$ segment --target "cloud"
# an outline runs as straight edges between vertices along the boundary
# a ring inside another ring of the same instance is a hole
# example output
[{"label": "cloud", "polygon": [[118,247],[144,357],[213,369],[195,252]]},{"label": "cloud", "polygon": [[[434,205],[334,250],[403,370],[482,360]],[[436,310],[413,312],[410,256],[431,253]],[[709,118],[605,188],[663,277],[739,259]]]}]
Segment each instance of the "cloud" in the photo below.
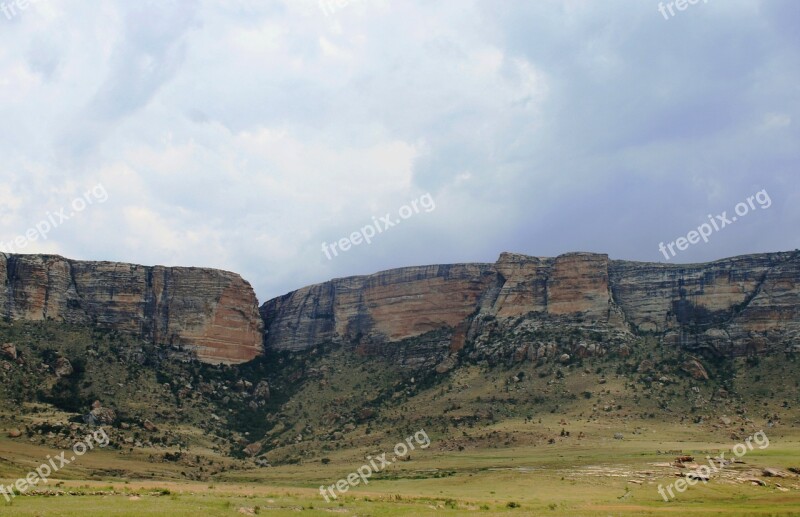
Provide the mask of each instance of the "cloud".
[{"label": "cloud", "polygon": [[[658,243],[686,234],[709,214],[724,210],[764,187],[771,193],[773,206],[673,260],[699,261],[737,254],[798,248],[798,152],[798,5],[792,1],[700,3],[665,21],[654,2],[539,1],[535,2],[474,0],[445,2],[358,0],[325,11],[315,0],[128,2],[115,1],[92,5],[41,2],[10,21],[0,18],[0,143],[0,241],[7,242],[100,181],[110,194],[107,202],[87,209],[30,249],[78,258],[217,267],[243,273],[263,300],[320,280],[406,265],[493,260],[504,250],[543,256],[578,250],[606,252],[617,258],[659,261]],[[329,261],[319,249],[428,192],[435,198],[437,210],[408,219],[367,246],[359,246]]]}]

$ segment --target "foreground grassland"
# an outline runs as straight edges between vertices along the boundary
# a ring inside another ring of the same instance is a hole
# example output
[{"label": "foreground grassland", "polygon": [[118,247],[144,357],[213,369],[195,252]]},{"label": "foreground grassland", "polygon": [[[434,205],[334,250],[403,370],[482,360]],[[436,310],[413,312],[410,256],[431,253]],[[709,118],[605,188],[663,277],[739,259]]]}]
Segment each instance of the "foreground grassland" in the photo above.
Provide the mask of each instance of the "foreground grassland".
[{"label": "foreground grassland", "polygon": [[[749,516],[800,515],[800,477],[790,471],[800,467],[800,355],[784,353],[737,359],[699,356],[710,378],[698,379],[681,367],[690,355],[643,338],[626,357],[587,358],[564,364],[556,361],[466,362],[444,375],[400,369],[390,362],[335,348],[299,355],[274,355],[237,368],[208,366],[182,360],[174,351],[150,347],[122,335],[50,323],[18,324],[0,322],[0,343],[14,343],[20,359],[0,358],[0,484],[8,486],[94,429],[82,419],[97,400],[117,413],[108,430],[110,447],[92,451],[57,473],[49,483],[8,503],[0,494],[0,516],[181,516],[296,515],[390,516],[411,515],[697,516],[718,515]],[[767,434],[770,446],[752,452],[666,503],[658,491],[690,469],[674,465],[677,456],[692,456],[699,463],[730,449],[761,430]],[[332,485],[366,463],[365,458],[386,452],[422,429],[430,439],[430,448],[411,451],[410,460],[397,462],[335,500],[325,502],[318,487]],[[54,366],[61,357],[69,359],[75,372],[57,379]],[[254,397],[260,381],[269,381],[269,394]],[[784,477],[764,476],[764,468],[774,469]]]},{"label": "foreground grassland", "polygon": [[[679,452],[699,457],[729,450],[736,442],[708,441],[708,432],[683,426],[653,426],[622,440],[607,438],[561,441],[553,444],[455,452],[443,450],[434,437],[430,448],[413,453],[411,461],[395,463],[366,486],[357,486],[336,501],[324,502],[317,487],[331,484],[358,468],[371,450],[345,451],[332,455],[328,464],[311,463],[252,470],[231,470],[210,483],[169,481],[169,472],[160,472],[142,458],[123,457],[112,451],[93,452],[62,472],[64,480],[54,480],[43,490],[60,496],[35,495],[16,498],[12,504],[0,503],[0,515],[106,516],[209,515],[363,515],[384,516],[407,515],[566,515],[576,516],[669,515],[800,515],[800,478],[760,478],[764,466],[785,470],[800,464],[800,430],[773,430],[769,447],[748,452],[740,462],[720,471],[705,487],[701,482],[665,504],[656,488],[675,481],[678,468],[666,466]],[[26,474],[3,459],[14,452],[18,463],[32,466],[54,451],[33,446],[24,448],[0,439],[0,482],[10,483],[14,477]],[[166,477],[162,480],[125,479],[107,473],[115,471]],[[588,435],[603,436],[595,423],[574,428]],[[767,486],[756,486],[740,479],[751,477],[763,479]],[[504,423],[502,431],[512,431],[515,423]],[[540,425],[559,424],[555,419]],[[532,425],[518,422],[517,427]]]}]

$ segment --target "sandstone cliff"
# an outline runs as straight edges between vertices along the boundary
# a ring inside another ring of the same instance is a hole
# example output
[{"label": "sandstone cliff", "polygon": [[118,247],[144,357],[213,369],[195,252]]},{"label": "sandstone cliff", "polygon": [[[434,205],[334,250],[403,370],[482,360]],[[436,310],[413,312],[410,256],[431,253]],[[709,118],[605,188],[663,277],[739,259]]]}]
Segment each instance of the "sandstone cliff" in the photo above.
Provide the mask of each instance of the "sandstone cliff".
[{"label": "sandstone cliff", "polygon": [[[352,345],[358,352],[397,358],[403,364],[452,364],[454,354],[470,343],[473,357],[553,355],[561,344],[581,354],[602,353],[644,334],[659,336],[665,345],[712,349],[721,354],[732,355],[790,346],[800,334],[800,255],[795,252],[744,256],[702,264],[680,265],[615,261],[602,254],[572,253],[551,259],[504,253],[495,264],[463,264],[402,268],[367,276],[344,278],[308,287],[269,301],[260,308],[267,330],[266,346],[278,350],[303,350],[325,343]],[[594,336],[596,343],[579,343],[585,336]]]},{"label": "sandstone cliff", "polygon": [[57,256],[0,254],[0,276],[4,281],[0,307],[0,313],[5,318],[36,321],[48,319],[78,324],[95,324],[101,327],[132,333],[153,343],[177,346],[194,351],[201,360],[213,363],[242,363],[261,354],[263,325],[257,310],[257,301],[251,286],[238,275],[218,270],[191,268],[148,267],[122,263],[73,261]]}]

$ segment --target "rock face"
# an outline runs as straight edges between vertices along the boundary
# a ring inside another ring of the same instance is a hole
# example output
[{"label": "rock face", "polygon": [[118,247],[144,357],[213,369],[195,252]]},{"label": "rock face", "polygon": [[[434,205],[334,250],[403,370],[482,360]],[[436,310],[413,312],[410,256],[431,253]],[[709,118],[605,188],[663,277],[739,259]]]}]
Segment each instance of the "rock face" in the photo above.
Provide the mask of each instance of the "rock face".
[{"label": "rock face", "polygon": [[[496,274],[490,264],[457,264],[403,268],[368,276],[344,278],[308,287],[266,302],[260,309],[267,329],[266,347],[280,350],[302,350],[327,342],[354,344],[359,353],[398,355],[400,360],[412,362],[422,358],[444,355],[448,351],[462,348],[466,337],[464,325],[495,281]],[[395,347],[390,344],[417,338],[403,347]]]},{"label": "rock face", "polygon": [[[507,348],[509,360],[555,358],[571,352],[580,357],[605,354],[609,345],[621,356],[630,351],[626,343],[638,335],[651,334],[661,337],[665,345],[712,349],[721,354],[740,355],[769,349],[789,349],[800,335],[800,253],[794,252],[744,256],[702,264],[681,265],[614,261],[602,254],[572,253],[551,259],[504,253],[495,264],[464,264],[403,268],[366,276],[345,278],[307,287],[267,302],[260,308],[266,324],[266,346],[278,350],[303,350],[327,343],[353,345],[358,352],[398,357],[403,364],[427,363],[446,371],[453,367],[456,353],[468,343],[488,357],[494,349]],[[575,343],[567,350],[553,342],[533,342],[543,336],[558,336],[575,329],[601,335],[603,343]]]},{"label": "rock face", "polygon": [[49,319],[77,324],[91,324],[134,334],[153,343],[171,345],[194,351],[201,360],[212,363],[241,363],[252,359],[262,352],[262,322],[258,312],[257,301],[251,286],[237,274],[212,269],[153,267],[107,262],[78,262],[55,256],[0,254],[0,279],[3,279],[0,314],[9,319],[39,321]]},{"label": "rock face", "polygon": [[[0,301],[0,316],[16,320],[53,320],[92,325],[131,333],[151,342],[192,350],[201,360],[212,363],[243,363],[261,354],[264,346],[274,350],[302,351],[326,344],[350,346],[356,353],[386,357],[401,366],[428,366],[444,373],[456,367],[462,356],[491,361],[555,361],[564,356],[579,359],[611,353],[630,355],[630,342],[640,335],[656,335],[665,346],[710,350],[721,355],[742,355],[773,350],[800,353],[800,252],[786,252],[745,256],[703,264],[680,265],[615,261],[602,254],[572,253],[552,258],[503,253],[495,264],[458,264],[401,268],[365,276],[338,279],[310,286],[266,302],[259,310],[251,285],[235,274],[211,269],[152,267],[105,262],[77,262],[56,256],[0,255],[0,278],[4,279]],[[0,347],[1,356],[13,359],[16,351],[11,344]]]}]

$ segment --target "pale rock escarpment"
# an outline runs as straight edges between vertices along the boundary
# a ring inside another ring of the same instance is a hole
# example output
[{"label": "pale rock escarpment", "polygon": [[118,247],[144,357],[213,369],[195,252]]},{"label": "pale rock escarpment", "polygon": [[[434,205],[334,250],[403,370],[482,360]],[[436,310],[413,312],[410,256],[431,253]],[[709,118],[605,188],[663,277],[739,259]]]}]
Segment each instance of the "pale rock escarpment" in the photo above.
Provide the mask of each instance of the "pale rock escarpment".
[{"label": "pale rock escarpment", "polygon": [[579,357],[605,354],[608,347],[616,347],[620,355],[628,349],[625,343],[644,333],[660,337],[664,345],[712,349],[723,355],[740,355],[772,348],[788,348],[800,334],[800,254],[791,252],[736,257],[703,264],[661,264],[610,260],[605,254],[572,253],[549,259],[503,252],[496,264],[463,264],[402,268],[366,276],[339,279],[304,288],[267,302],[260,309],[266,325],[268,348],[298,351],[326,343],[352,345],[357,351],[399,358],[403,364],[437,363],[441,372],[453,367],[455,354],[467,344],[473,345],[472,356],[483,357],[511,349],[510,361],[539,357],[541,350],[555,350],[548,338],[563,336],[579,331],[597,336],[598,343],[571,343],[569,351]]},{"label": "pale rock escarpment", "polygon": [[199,359],[212,363],[239,363],[251,360],[263,352],[263,325],[258,313],[256,297],[250,285],[236,274],[218,270],[195,268],[148,267],[121,263],[72,261],[59,256],[0,254],[0,277],[3,281],[0,299],[0,315],[13,320],[41,321],[46,319],[77,324],[94,324],[100,327],[131,333],[153,343],[183,347],[196,353]]}]

